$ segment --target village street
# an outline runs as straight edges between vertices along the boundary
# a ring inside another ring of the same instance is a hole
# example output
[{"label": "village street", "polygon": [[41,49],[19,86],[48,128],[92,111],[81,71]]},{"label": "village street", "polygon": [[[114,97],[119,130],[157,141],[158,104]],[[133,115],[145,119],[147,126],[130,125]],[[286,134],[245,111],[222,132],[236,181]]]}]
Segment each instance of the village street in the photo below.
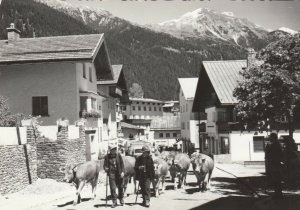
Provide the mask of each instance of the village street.
[{"label": "village street", "polygon": [[[262,174],[264,171],[264,166],[245,166],[237,164],[218,164],[213,173],[212,188],[210,191],[202,192],[198,192],[194,174],[190,171],[187,177],[187,186],[183,189],[173,190],[173,186],[167,177],[166,190],[158,198],[152,197],[150,209],[162,209],[166,210],[179,209],[216,209],[229,210],[240,209],[238,210],[281,209],[292,210],[297,208],[300,204],[298,195],[286,193],[285,199],[280,201],[272,200],[269,195],[264,192],[266,180]],[[71,205],[75,192],[75,188],[65,183],[48,182],[48,186],[42,182],[37,185],[33,185],[26,189],[18,193],[8,195],[6,199],[0,197],[0,209],[55,210],[82,210],[105,208],[105,188],[103,183],[98,186],[96,199],[91,201],[91,189],[90,185],[84,188],[82,194],[83,202],[75,206]],[[133,185],[129,184],[128,190],[129,196],[125,198],[125,206],[116,206],[116,209],[147,209],[140,205],[142,199],[139,195],[137,204],[135,204],[135,196],[133,193]],[[106,208],[111,209],[111,200],[109,200]],[[102,174],[101,181],[102,183],[105,179]],[[233,175],[237,175],[240,179],[236,179]],[[223,171],[227,171],[233,174],[226,173]],[[257,195],[253,189],[258,193]]]}]

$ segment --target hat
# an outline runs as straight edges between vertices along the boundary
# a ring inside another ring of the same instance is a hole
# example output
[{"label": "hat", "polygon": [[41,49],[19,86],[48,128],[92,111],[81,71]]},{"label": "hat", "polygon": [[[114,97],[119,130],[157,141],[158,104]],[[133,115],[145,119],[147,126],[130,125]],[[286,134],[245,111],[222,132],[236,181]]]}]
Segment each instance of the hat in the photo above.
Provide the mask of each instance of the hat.
[{"label": "hat", "polygon": [[142,151],[144,152],[149,151],[150,153],[150,149],[149,146],[145,145],[142,147]]},{"label": "hat", "polygon": [[108,147],[109,150],[117,149],[117,145],[113,144],[110,144]]}]

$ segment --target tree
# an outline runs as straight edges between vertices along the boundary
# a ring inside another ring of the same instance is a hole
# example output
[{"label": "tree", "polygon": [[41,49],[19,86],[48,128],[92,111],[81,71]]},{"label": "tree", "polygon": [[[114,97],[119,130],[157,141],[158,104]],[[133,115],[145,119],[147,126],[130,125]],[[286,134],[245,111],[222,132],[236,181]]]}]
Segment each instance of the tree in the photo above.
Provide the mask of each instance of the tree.
[{"label": "tree", "polygon": [[143,98],[144,94],[143,88],[137,83],[133,83],[129,90],[129,95],[130,97],[139,98]]},{"label": "tree", "polygon": [[270,44],[257,55],[258,59],[263,61],[263,64],[259,65],[255,65],[240,72],[243,78],[238,84],[234,91],[234,95],[239,101],[235,109],[242,122],[256,122],[268,120],[271,125],[277,121],[282,117],[287,117],[290,137],[293,137],[294,125],[294,116],[296,105],[299,104],[300,98],[300,34],[286,37]]},{"label": "tree", "polygon": [[11,113],[8,105],[6,97],[0,96],[0,127],[13,127],[19,125],[22,118],[24,118],[24,115],[20,114],[13,114]]}]

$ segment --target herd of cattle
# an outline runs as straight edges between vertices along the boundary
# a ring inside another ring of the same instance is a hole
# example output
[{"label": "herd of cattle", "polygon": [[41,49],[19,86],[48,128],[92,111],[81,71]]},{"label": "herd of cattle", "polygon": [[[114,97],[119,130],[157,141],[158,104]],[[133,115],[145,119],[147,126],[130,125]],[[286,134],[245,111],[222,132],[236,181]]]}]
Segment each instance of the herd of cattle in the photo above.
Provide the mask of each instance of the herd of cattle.
[{"label": "herd of cattle", "polygon": [[[172,151],[163,151],[162,153],[156,152],[152,155],[155,171],[155,179],[153,182],[154,195],[156,196],[160,194],[159,186],[162,185],[162,192],[164,189],[164,185],[165,179],[169,174],[174,184],[174,189],[183,187],[186,183],[186,178],[188,170],[191,164],[198,183],[199,189],[203,191],[209,188],[211,175],[214,167],[214,162],[212,158],[206,155],[197,152],[193,153],[190,157],[184,153]],[[80,193],[86,183],[91,183],[92,187],[93,198],[96,197],[95,191],[97,186],[99,172],[103,170],[103,163],[102,159],[97,161],[89,161],[85,163],[76,165],[67,165],[64,170],[65,176],[64,181],[71,183],[71,182],[75,183],[76,189],[76,197],[74,200],[73,205],[80,201]],[[127,184],[133,177],[134,187],[134,192],[136,192],[136,187],[135,172],[134,168],[135,164],[135,158],[131,156],[122,156],[125,168],[124,183],[124,194],[126,195]]]}]

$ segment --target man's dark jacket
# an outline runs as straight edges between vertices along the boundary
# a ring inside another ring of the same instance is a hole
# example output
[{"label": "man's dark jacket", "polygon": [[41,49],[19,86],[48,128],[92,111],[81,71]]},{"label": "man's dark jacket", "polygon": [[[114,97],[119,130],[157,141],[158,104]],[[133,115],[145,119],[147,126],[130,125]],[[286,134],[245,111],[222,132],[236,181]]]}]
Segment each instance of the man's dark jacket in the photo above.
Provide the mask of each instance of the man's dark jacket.
[{"label": "man's dark jacket", "polygon": [[[152,180],[153,180],[155,176],[154,167],[153,159],[149,156],[143,157],[145,156],[141,155],[136,158],[135,168],[136,176],[137,181],[138,180],[142,179],[146,179],[148,178]],[[141,166],[145,166],[145,171],[138,168]]]},{"label": "man's dark jacket", "polygon": [[[122,172],[125,173],[124,164],[122,157],[118,152],[115,157],[116,158],[116,166],[118,175],[120,176]],[[114,156],[111,153],[107,154],[104,158],[104,164],[103,166],[105,171],[106,168],[110,169],[109,160],[109,159],[114,158]]]}]

